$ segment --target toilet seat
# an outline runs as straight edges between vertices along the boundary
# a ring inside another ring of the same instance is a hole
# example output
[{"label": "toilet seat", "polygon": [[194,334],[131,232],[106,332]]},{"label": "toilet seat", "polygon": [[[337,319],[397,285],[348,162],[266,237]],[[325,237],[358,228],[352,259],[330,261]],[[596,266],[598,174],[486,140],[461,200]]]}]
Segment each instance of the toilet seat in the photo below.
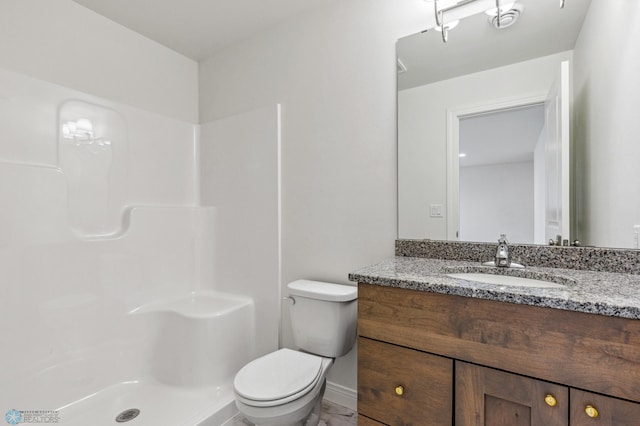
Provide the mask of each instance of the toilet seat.
[{"label": "toilet seat", "polygon": [[248,364],[239,371],[234,380],[234,390],[238,399],[245,404],[256,407],[268,407],[280,405],[300,398],[316,387],[326,367],[325,358],[314,355],[285,348],[256,359]]}]

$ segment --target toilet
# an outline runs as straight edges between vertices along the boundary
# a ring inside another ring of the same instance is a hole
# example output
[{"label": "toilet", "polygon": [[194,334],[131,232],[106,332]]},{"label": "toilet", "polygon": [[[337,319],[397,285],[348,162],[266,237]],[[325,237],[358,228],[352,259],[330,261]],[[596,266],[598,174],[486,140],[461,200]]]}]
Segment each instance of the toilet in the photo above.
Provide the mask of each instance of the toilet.
[{"label": "toilet", "polygon": [[236,375],[234,381],[234,392],[238,409],[245,417],[256,425],[299,426],[317,426],[320,420],[321,406],[326,384],[326,376],[335,359],[348,353],[353,346],[356,338],[357,298],[357,287],[316,281],[300,280],[288,284],[288,299],[290,303],[290,315],[294,342],[300,350],[281,349],[261,357],[245,365]]}]

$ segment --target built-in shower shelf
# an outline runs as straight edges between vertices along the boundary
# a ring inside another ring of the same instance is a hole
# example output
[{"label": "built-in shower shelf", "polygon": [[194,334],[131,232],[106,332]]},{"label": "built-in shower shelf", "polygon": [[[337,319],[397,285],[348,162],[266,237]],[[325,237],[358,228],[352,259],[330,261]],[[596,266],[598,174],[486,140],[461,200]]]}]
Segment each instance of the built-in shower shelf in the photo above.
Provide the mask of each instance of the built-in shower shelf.
[{"label": "built-in shower shelf", "polygon": [[172,299],[157,300],[133,309],[128,313],[135,314],[166,312],[174,313],[184,317],[197,319],[223,316],[245,307],[249,307],[253,305],[253,300],[250,298],[222,293],[216,292],[194,292],[185,296]]},{"label": "built-in shower shelf", "polygon": [[[182,297],[157,300],[130,311],[132,323],[146,323],[151,324],[149,335],[154,342],[152,346],[153,355],[150,367],[152,376],[161,383],[184,387],[199,387],[231,382],[233,376],[242,366],[255,357],[255,316],[253,300],[245,297],[211,291],[187,293]],[[226,366],[221,370],[220,365]]]}]

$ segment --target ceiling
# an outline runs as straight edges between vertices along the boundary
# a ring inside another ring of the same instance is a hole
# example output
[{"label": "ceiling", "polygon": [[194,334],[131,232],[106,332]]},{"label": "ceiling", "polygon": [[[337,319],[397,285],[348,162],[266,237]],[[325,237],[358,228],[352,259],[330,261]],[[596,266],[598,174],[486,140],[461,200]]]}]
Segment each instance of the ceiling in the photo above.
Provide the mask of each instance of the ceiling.
[{"label": "ceiling", "polygon": [[515,108],[467,117],[460,120],[459,149],[461,153],[465,153],[466,157],[460,159],[460,167],[513,163],[532,161],[534,157],[534,151],[544,125],[544,104],[536,104],[531,106]]},{"label": "ceiling", "polygon": [[[495,30],[489,25],[487,16],[482,13],[462,19],[458,27],[450,31],[448,44],[442,43],[440,33],[433,30],[403,38],[398,44],[398,56],[409,70],[398,77],[398,86],[400,90],[525,60],[573,49],[585,15],[591,0],[567,0],[565,9],[558,8],[558,0],[518,0],[524,9],[519,21],[512,27],[502,30]],[[222,49],[248,38],[285,20],[340,1],[336,0],[101,0],[72,0],[103,16],[197,61],[201,61]],[[429,9],[431,0],[426,0],[418,12],[422,14]]]},{"label": "ceiling", "polygon": [[337,0],[167,0],[72,0],[124,26],[197,61],[207,58],[223,48],[236,43],[292,17],[338,1]]},{"label": "ceiling", "polygon": [[431,30],[403,38],[397,44],[398,58],[408,70],[398,75],[398,89],[402,90],[438,81],[502,66],[573,49],[591,0],[566,0],[565,9],[559,9],[559,0],[517,0],[523,9],[519,19],[514,25],[508,28],[497,30],[490,25],[488,16],[481,13],[462,19],[457,27],[449,31],[448,43],[443,43],[440,32]]}]

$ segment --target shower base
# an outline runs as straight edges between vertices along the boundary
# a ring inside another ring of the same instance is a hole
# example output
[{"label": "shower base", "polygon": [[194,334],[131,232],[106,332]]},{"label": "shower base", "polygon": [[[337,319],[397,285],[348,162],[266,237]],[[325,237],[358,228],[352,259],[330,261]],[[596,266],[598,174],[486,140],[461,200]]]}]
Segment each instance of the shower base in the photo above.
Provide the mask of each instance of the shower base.
[{"label": "shower base", "polygon": [[[68,426],[99,426],[116,425],[139,426],[220,426],[237,413],[231,384],[223,386],[196,388],[189,389],[150,382],[130,382],[114,385],[58,409],[61,424]],[[136,409],[140,411],[139,415],[128,421],[120,423],[116,421],[118,415],[130,409]]]}]

